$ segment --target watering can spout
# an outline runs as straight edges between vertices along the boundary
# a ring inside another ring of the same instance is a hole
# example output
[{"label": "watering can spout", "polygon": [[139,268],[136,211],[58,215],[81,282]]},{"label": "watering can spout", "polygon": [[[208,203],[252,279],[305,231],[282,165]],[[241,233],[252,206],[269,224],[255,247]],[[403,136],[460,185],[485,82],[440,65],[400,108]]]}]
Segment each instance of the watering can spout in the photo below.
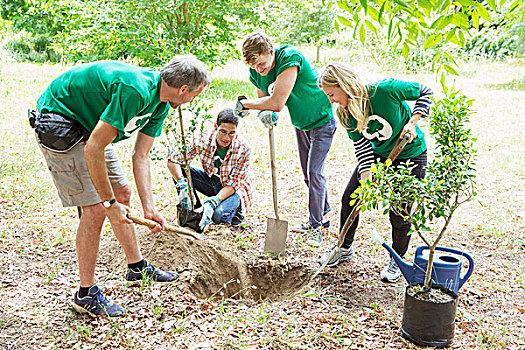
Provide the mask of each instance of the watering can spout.
[{"label": "watering can spout", "polygon": [[395,261],[400,269],[404,277],[408,282],[412,281],[415,270],[413,265],[410,265],[403,260],[394,250],[394,249],[384,242],[383,241],[382,246],[389,252],[391,256]]}]

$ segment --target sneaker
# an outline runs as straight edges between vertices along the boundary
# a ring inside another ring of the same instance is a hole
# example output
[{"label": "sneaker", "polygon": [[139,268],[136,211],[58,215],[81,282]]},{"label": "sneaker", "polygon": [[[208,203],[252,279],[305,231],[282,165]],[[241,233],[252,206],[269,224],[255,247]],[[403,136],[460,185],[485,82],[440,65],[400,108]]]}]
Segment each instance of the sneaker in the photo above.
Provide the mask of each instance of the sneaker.
[{"label": "sneaker", "polygon": [[240,211],[236,211],[234,215],[231,220],[231,226],[235,227],[239,227],[242,223],[244,221],[244,217],[242,213]]},{"label": "sneaker", "polygon": [[395,282],[400,278],[401,274],[401,272],[397,264],[392,257],[391,259],[387,266],[381,271],[380,276],[381,280],[385,282]]},{"label": "sneaker", "polygon": [[93,317],[101,316],[112,317],[119,317],[126,314],[126,310],[122,307],[107,299],[103,294],[106,290],[105,288],[101,289],[96,285],[93,285],[89,290],[88,295],[82,298],[78,298],[78,291],[75,293],[72,305],[75,311],[81,314],[85,314],[86,313]]},{"label": "sneaker", "polygon": [[128,282],[139,281],[143,280],[143,276],[150,278],[154,281],[159,282],[171,282],[177,280],[180,276],[175,272],[167,271],[163,271],[157,268],[153,265],[147,260],[145,260],[146,266],[142,269],[134,269],[128,268],[125,277]]},{"label": "sneaker", "polygon": [[[311,223],[301,223],[301,224],[294,226],[290,229],[291,231],[298,232],[306,232],[312,229],[312,226],[309,224]],[[320,225],[324,228],[329,228],[330,226],[330,220],[329,220]]]},{"label": "sneaker", "polygon": [[317,247],[321,245],[322,241],[322,236],[321,227],[319,226],[320,227],[313,228],[308,231],[308,236],[306,242],[307,243],[313,246]]},{"label": "sneaker", "polygon": [[325,266],[332,267],[336,267],[342,262],[346,261],[352,258],[354,254],[352,247],[346,248],[341,247],[341,248],[337,249],[335,245],[330,251],[325,254],[318,261],[322,266],[330,257],[336,248],[337,250],[336,252],[328,262]]}]

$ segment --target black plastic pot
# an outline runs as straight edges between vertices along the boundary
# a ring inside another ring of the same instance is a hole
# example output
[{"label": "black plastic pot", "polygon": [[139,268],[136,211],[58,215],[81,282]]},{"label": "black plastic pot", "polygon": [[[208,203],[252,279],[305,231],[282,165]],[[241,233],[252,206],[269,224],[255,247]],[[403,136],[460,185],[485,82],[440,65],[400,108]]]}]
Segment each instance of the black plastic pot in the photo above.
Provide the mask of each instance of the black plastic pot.
[{"label": "black plastic pot", "polygon": [[453,300],[441,303],[430,300],[420,300],[408,293],[410,286],[408,286],[405,292],[405,298],[403,318],[401,330],[401,335],[406,339],[418,345],[442,348],[451,345],[454,337],[455,320],[458,297],[455,293],[441,286],[433,286],[432,288],[440,289],[445,293],[453,297]]},{"label": "black plastic pot", "polygon": [[194,211],[180,207],[180,205],[177,205],[177,209],[179,225],[184,227],[188,227],[194,230],[199,233],[201,233],[204,231],[199,227],[199,223],[202,217],[202,213],[197,213]]}]

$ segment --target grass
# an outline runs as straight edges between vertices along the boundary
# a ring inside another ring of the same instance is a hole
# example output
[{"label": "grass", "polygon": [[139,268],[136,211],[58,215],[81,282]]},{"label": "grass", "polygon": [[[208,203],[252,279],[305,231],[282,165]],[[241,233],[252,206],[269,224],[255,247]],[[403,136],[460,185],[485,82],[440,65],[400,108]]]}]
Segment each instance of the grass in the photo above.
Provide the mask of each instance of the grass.
[{"label": "grass", "polygon": [[[27,121],[25,109],[33,104],[50,81],[68,67],[1,62],[0,81],[4,87],[0,95],[0,194],[0,248],[16,260],[8,261],[0,255],[1,266],[18,266],[41,262],[46,268],[31,265],[41,289],[57,292],[56,282],[60,281],[60,297],[53,296],[56,310],[34,322],[40,324],[70,322],[69,336],[61,329],[53,333],[57,347],[71,347],[75,344],[101,346],[97,339],[105,331],[107,341],[115,347],[136,348],[152,346],[147,336],[143,339],[118,320],[104,320],[93,324],[86,318],[64,316],[60,312],[65,309],[66,293],[76,282],[73,239],[76,222],[76,211],[59,207],[52,182]],[[264,301],[244,304],[242,300],[216,298],[217,307],[206,314],[199,309],[203,301],[185,302],[177,300],[183,292],[174,288],[173,293],[155,299],[150,292],[159,287],[144,281],[138,291],[142,300],[146,300],[146,313],[138,308],[145,305],[131,300],[135,312],[141,313],[140,319],[152,320],[152,326],[138,324],[151,333],[160,332],[159,323],[174,322],[162,344],[199,342],[193,330],[206,326],[216,337],[214,341],[224,348],[244,349],[256,346],[283,348],[312,347],[349,348],[360,343],[376,348],[400,347],[405,346],[394,334],[399,324],[399,311],[393,304],[366,301],[366,293],[357,296],[357,303],[367,303],[358,310],[332,311],[330,307],[341,304],[343,296],[323,296],[321,285],[294,300],[297,304],[287,309],[288,303]],[[523,122],[515,108],[523,97],[523,79],[510,78],[508,73],[488,85],[482,80],[478,86],[470,83],[485,74],[482,70],[468,78],[460,78],[456,84],[464,86],[477,101],[478,114],[472,122],[480,150],[480,195],[486,207],[471,207],[457,222],[471,219],[477,223],[465,226],[473,231],[471,236],[462,235],[462,227],[456,226],[458,239],[469,249],[475,249],[478,260],[489,254],[503,260],[506,253],[522,254],[524,242],[524,204],[513,198],[522,192],[524,159],[520,152],[525,146],[522,134]],[[522,328],[507,323],[521,320],[516,310],[500,302],[524,289],[523,268],[504,261],[501,268],[508,272],[506,280],[502,280],[500,266],[474,275],[466,286],[471,290],[484,289],[495,295],[495,304],[486,305],[488,298],[479,300],[464,292],[460,308],[473,314],[489,309],[502,310],[508,315],[504,320],[494,312],[480,318],[456,338],[458,342],[468,348],[502,349],[516,343],[515,339]],[[240,132],[252,145],[251,175],[255,184],[255,211],[248,217],[252,225],[262,229],[238,233],[235,237],[238,249],[249,249],[256,239],[254,232],[265,231],[260,218],[272,214],[267,131],[253,115],[241,121]],[[295,141],[287,113],[282,112],[276,134],[278,152],[280,211],[287,214],[291,225],[304,220],[306,192],[298,162]],[[351,143],[340,126],[328,157],[329,188],[333,210],[332,224],[337,222],[339,197],[355,162]],[[245,75],[238,77],[236,70],[227,68],[213,75],[213,84],[206,94],[214,103],[214,116],[222,107],[231,106],[239,93],[254,98],[255,92]],[[158,206],[169,219],[174,214],[168,211],[176,200],[171,180],[162,161],[153,167],[153,186]],[[134,143],[130,140],[115,146],[131,181],[130,154]],[[316,255],[316,251],[305,245],[303,236],[296,236],[289,244],[300,249],[304,255]],[[131,298],[137,290],[119,287],[112,296]],[[13,301],[7,297],[3,307],[10,312],[28,311],[24,306],[10,306]],[[2,316],[0,310],[0,334],[16,320]],[[370,332],[379,322],[386,331],[378,336]],[[362,254],[377,255],[380,248],[367,246]],[[181,315],[169,308],[173,299],[180,303]],[[68,255],[57,258],[58,248],[69,250]],[[134,210],[140,210],[137,194],[134,190]],[[356,241],[367,241],[367,234],[356,235]],[[365,283],[367,290],[375,287],[375,280]],[[360,312],[365,313],[367,319],[358,321]],[[388,230],[388,219],[383,218],[384,230]],[[111,237],[111,230],[106,226],[104,234]],[[275,333],[269,336],[262,329],[270,329]]]}]

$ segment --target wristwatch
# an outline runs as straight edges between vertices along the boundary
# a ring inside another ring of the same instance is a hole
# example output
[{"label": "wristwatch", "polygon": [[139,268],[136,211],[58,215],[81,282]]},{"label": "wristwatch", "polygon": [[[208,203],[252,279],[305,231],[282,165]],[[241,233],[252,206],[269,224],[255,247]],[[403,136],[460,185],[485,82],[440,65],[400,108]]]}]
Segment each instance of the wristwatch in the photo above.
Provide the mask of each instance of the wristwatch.
[{"label": "wristwatch", "polygon": [[108,201],[107,200],[102,202],[102,205],[107,209],[111,207],[111,205],[113,205],[116,201],[116,199],[114,198]]}]

